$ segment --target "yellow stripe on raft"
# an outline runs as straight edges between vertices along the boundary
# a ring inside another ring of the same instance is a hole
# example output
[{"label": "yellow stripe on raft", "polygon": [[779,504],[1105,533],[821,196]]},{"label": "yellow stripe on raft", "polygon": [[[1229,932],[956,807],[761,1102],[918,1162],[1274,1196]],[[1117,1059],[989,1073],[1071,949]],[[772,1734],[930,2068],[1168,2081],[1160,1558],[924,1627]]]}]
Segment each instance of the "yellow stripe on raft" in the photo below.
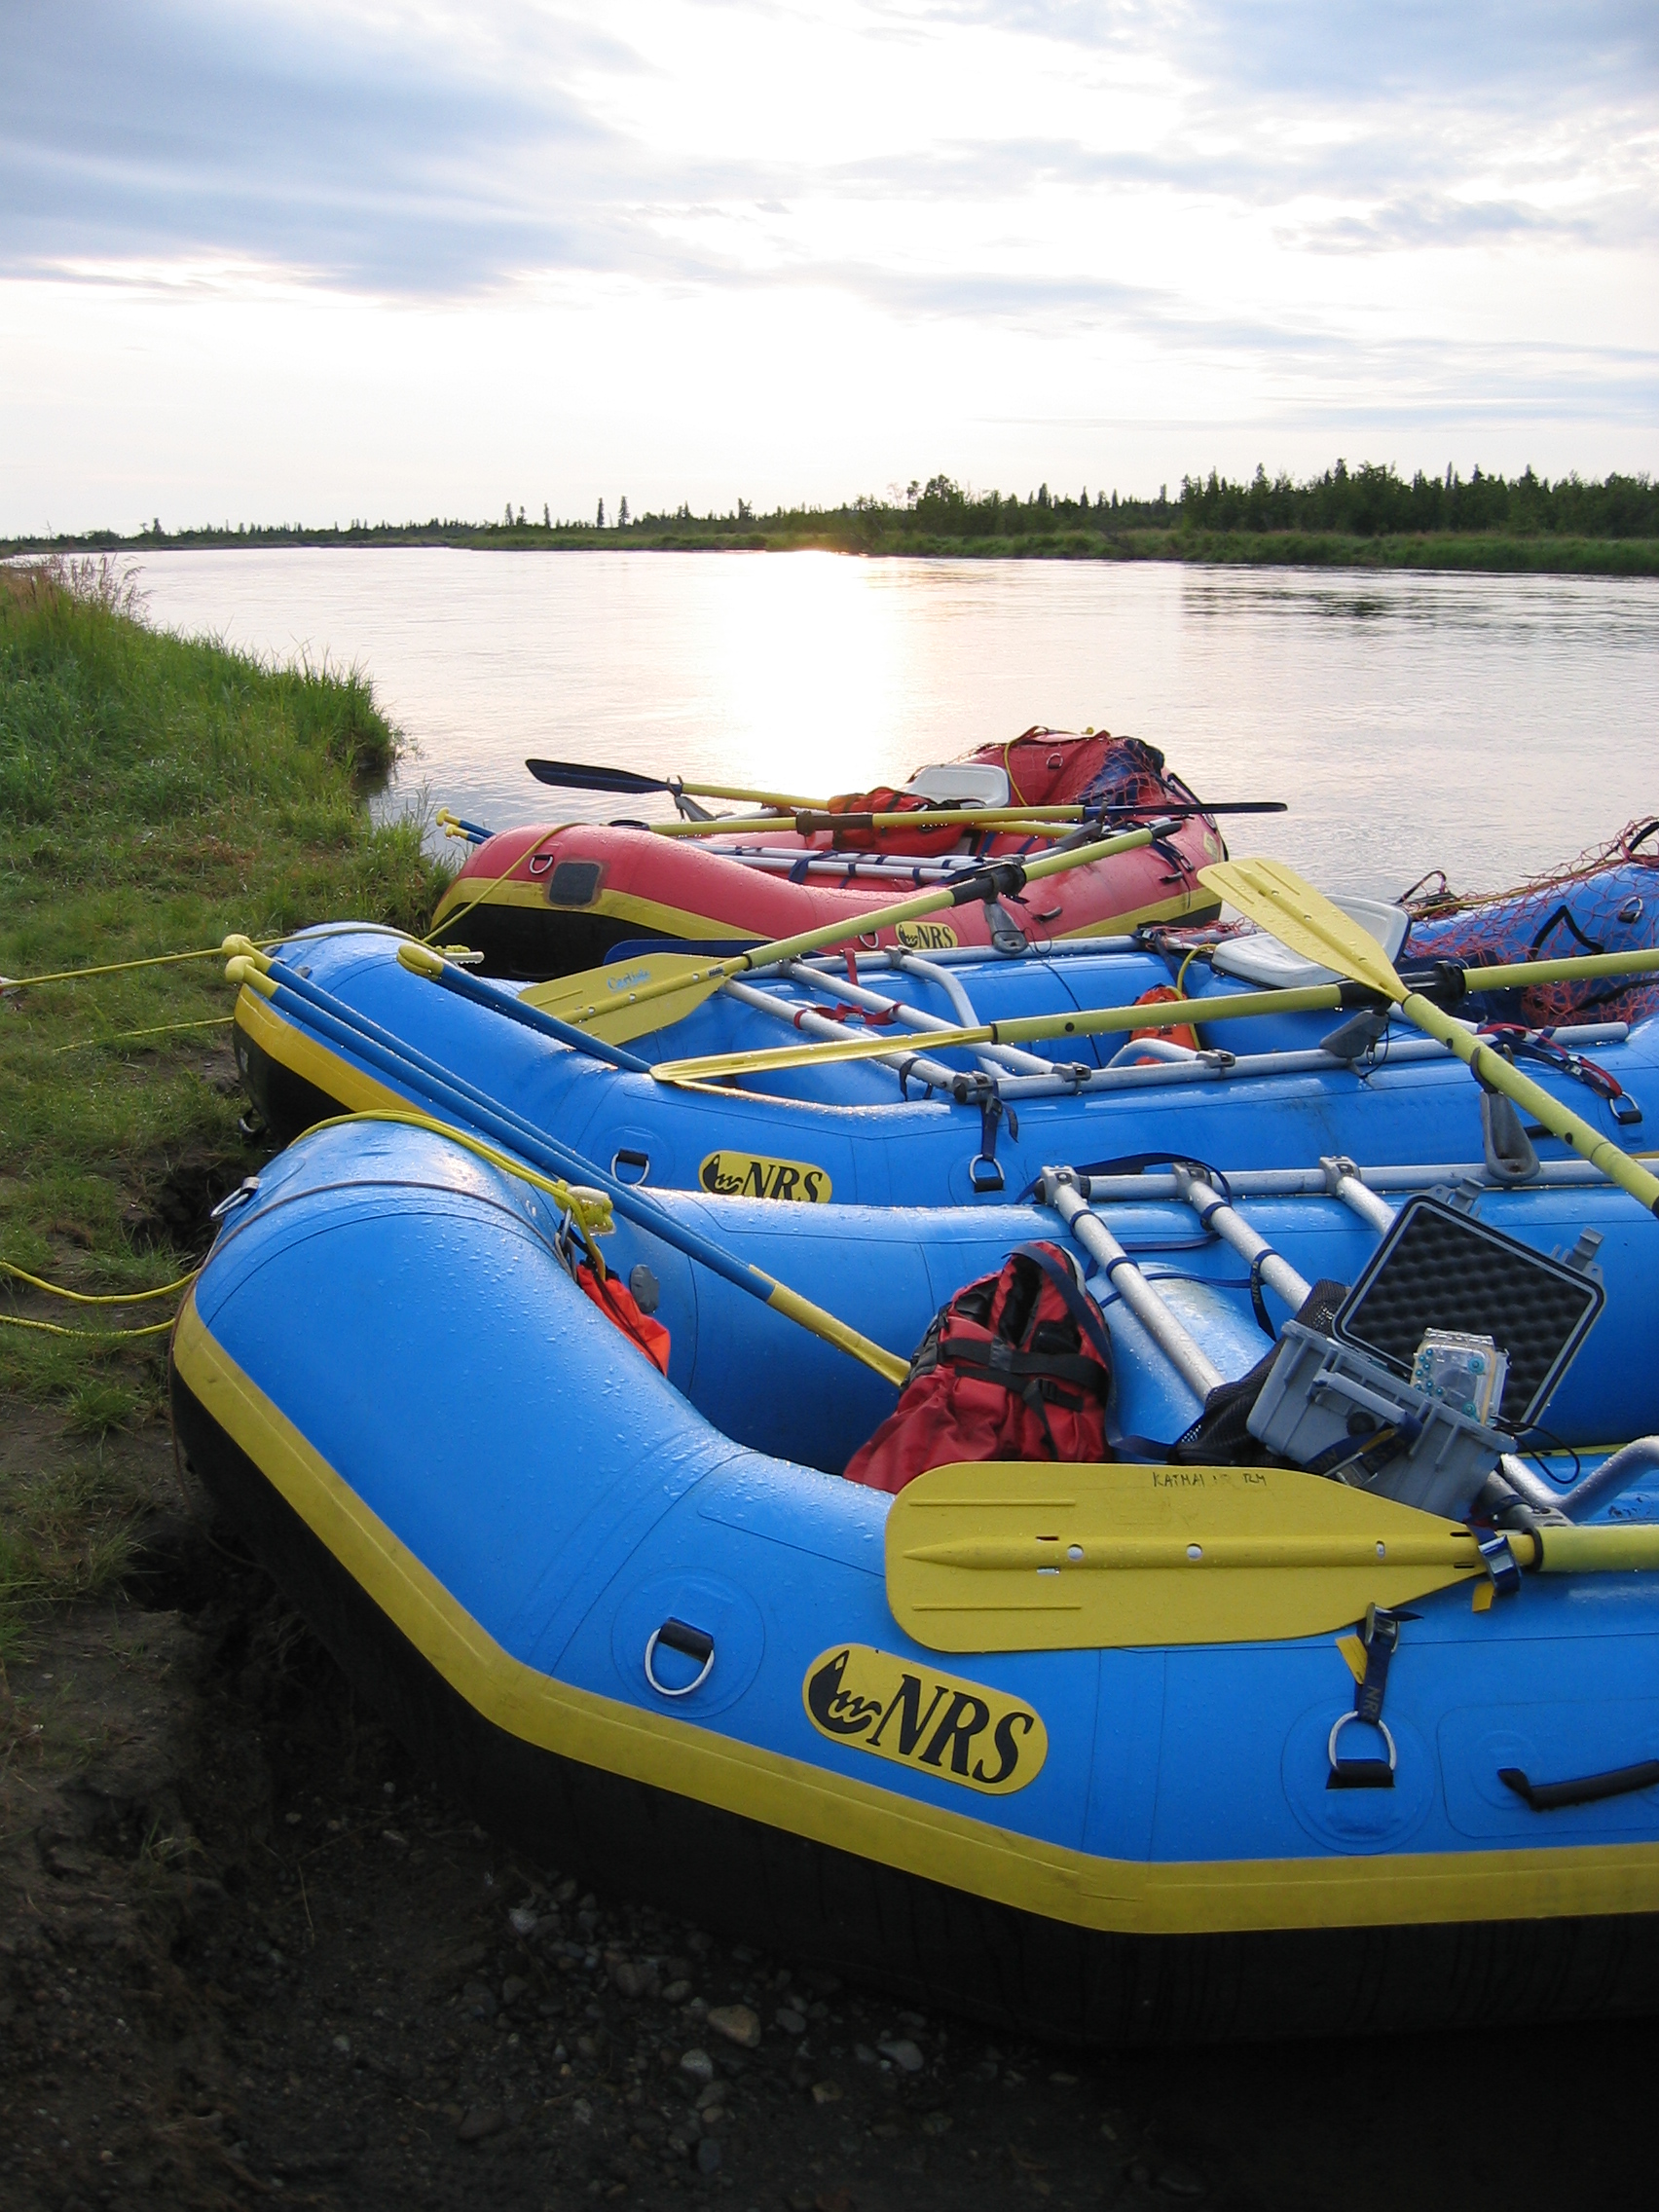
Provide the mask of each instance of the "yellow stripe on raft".
[{"label": "yellow stripe on raft", "polygon": [[1436,1855],[1161,1863],[1111,1861],[1012,1834],[973,1816],[936,1808],[698,1726],[569,1686],[511,1658],[362,1501],[230,1357],[200,1318],[193,1292],[182,1312],[172,1354],[183,1382],[387,1618],[481,1717],[534,1747],[1011,1907],[1095,1931],[1158,1936],[1615,1915],[1659,1911],[1659,1845],[1589,1845]]}]

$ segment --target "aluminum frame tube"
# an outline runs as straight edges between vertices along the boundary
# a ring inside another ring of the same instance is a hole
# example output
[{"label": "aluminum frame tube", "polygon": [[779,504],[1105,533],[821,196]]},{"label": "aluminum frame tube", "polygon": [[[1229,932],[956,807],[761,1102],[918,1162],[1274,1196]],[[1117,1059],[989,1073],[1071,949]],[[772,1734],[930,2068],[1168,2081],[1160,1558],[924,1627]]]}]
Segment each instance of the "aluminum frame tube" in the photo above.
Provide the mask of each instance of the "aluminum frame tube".
[{"label": "aluminum frame tube", "polygon": [[1107,1273],[1113,1288],[1167,1358],[1202,1407],[1211,1392],[1226,1380],[1088,1204],[1066,1170],[1046,1169],[1041,1179],[1041,1199],[1060,1215],[1068,1230],[1095,1265]]}]

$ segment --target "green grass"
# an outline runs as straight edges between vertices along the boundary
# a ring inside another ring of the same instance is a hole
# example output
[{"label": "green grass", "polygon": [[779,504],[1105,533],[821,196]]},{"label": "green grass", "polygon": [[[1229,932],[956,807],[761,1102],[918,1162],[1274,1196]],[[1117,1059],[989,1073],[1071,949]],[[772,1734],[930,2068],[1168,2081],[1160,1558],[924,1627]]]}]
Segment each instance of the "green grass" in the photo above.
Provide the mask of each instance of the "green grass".
[{"label": "green grass", "polygon": [[[361,674],[287,665],[155,632],[110,564],[80,563],[0,571],[0,975],[14,978],[214,945],[233,929],[264,939],[315,919],[350,914],[424,930],[443,879],[413,823],[375,828],[364,795],[392,764],[397,740]],[[128,1293],[167,1283],[194,1264],[189,1222],[209,1178],[236,1180],[257,1160],[236,1128],[242,1108],[224,1024],[233,998],[219,958],[0,993],[0,1256],[34,1274],[87,1293]],[[86,1469],[110,1432],[134,1430],[162,1411],[166,1339],[59,1338],[0,1323],[0,1395],[51,1413],[83,1474],[12,1481],[0,1498],[0,1604],[94,1587],[120,1552],[118,1525],[142,1501],[115,1500]],[[0,1284],[0,1310],[85,1330],[163,1319],[176,1301],[110,1309],[66,1305],[8,1280]]]}]

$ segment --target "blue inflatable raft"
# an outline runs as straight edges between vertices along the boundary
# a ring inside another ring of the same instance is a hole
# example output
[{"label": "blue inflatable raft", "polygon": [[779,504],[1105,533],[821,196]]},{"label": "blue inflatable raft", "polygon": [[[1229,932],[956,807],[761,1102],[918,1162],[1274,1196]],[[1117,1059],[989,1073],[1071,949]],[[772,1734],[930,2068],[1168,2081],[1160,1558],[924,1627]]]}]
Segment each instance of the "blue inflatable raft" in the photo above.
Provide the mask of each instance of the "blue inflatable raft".
[{"label": "blue inflatable raft", "polygon": [[[1171,1155],[1262,1167],[1302,1167],[1328,1156],[1411,1163],[1482,1160],[1523,1174],[1527,1146],[1495,1137],[1488,1096],[1436,1042],[1373,1015],[1274,1014],[1202,1027],[1196,1050],[1170,1040],[1077,1037],[1028,1052],[929,1053],[926,1030],[880,1026],[897,1065],[864,1063],[745,1079],[743,1086],[661,1081],[649,1063],[850,1029],[820,1010],[850,994],[880,1003],[898,988],[922,1021],[960,1021],[964,1008],[985,1019],[1129,1004],[1170,981],[1164,961],[1133,944],[1114,953],[961,964],[906,961],[902,972],[860,966],[882,989],[821,970],[763,989],[740,982],[618,1054],[594,1059],[514,1017],[511,991],[446,969],[450,989],[403,967],[395,934],[345,927],[296,938],[281,952],[276,998],[244,986],[236,1005],[236,1050],[245,1082],[269,1124],[284,1137],[333,1113],[399,1101],[453,1115],[458,1082],[537,1129],[553,1131],[627,1180],[815,1202],[949,1204],[1016,1198],[1045,1166]],[[1512,1041],[1524,1070],[1624,1150],[1641,1150],[1659,1046],[1659,1023],[1628,1033],[1618,1024]],[[1256,976],[1206,972],[1207,1005],[1262,989]],[[1530,1141],[1539,1159],[1562,1159],[1566,1148],[1539,1132]]]},{"label": "blue inflatable raft", "polygon": [[[1593,1320],[1546,1413],[1572,1455],[1485,1475],[1520,1530],[1407,1603],[1370,1541],[1320,1633],[1082,1634],[1050,1617],[1067,1575],[1041,1567],[996,1607],[932,1613],[903,1578],[951,1550],[894,1538],[941,1494],[937,1473],[891,1500],[830,1473],[894,1404],[886,1383],[677,1249],[694,1230],[907,1355],[941,1300],[1031,1235],[1073,1239],[1105,1305],[1117,1364],[1112,1428],[1171,1438],[1198,1403],[1176,1354],[1183,1337],[1227,1380],[1297,1341],[1282,1319],[1303,1276],[1363,1282],[1392,1211],[1373,1192],[1224,1194],[1150,1180],[1134,1204],[1059,1182],[1044,1207],[820,1210],[666,1193],[653,1233],[620,1220],[602,1249],[674,1332],[666,1381],[578,1289],[562,1253],[559,1196],[436,1130],[365,1121],[319,1131],[275,1161],[234,1206],[175,1332],[170,1393],[182,1453],[365,1692],[463,1802],[531,1848],[805,1961],[816,1957],[1019,2030],[1106,2043],[1367,2030],[1648,2009],[1659,1963],[1659,1577],[1642,1571],[1514,1574],[1508,1544],[1551,1560],[1558,1496],[1588,1526],[1642,1531],[1659,1514],[1652,1447],[1605,1448],[1659,1424],[1659,1380],[1648,1352],[1653,1220],[1605,1186],[1462,1193],[1472,1216],[1392,1177],[1450,1235],[1490,1234]],[[1059,1511],[1075,1486],[1118,1478],[1182,1537],[1226,1471],[1176,1465],[970,1469],[982,1507]],[[1372,1510],[1342,1486],[1281,1467],[1272,1484]],[[1141,1315],[1147,1287],[1180,1326],[1168,1343]],[[1253,1310],[1266,1281],[1275,1351]],[[1273,1254],[1246,1271],[1240,1233]],[[1050,1608],[1044,1648],[1019,1625]],[[1372,1683],[1377,1729],[1355,1704]]]}]

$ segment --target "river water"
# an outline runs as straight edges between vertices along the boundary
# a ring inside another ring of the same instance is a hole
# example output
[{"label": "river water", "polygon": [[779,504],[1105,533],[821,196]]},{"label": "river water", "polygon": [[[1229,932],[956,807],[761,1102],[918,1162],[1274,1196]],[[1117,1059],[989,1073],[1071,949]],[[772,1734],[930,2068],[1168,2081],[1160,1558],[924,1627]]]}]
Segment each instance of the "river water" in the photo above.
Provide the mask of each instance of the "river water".
[{"label": "river water", "polygon": [[1631,818],[1659,810],[1659,581],[1014,562],[866,561],[822,554],[479,553],[447,549],[289,550],[148,555],[140,572],[154,622],[268,653],[361,667],[409,742],[384,808],[443,804],[493,829],[527,821],[671,809],[550,793],[528,778],[522,760],[535,754],[819,796],[886,781],[1034,724],[1105,727],[1148,739],[1206,797],[1286,799],[1290,814],[1232,828],[1233,850],[1273,853],[1328,885],[1392,896],[1434,866],[1463,889],[1498,889],[1609,836]]}]

